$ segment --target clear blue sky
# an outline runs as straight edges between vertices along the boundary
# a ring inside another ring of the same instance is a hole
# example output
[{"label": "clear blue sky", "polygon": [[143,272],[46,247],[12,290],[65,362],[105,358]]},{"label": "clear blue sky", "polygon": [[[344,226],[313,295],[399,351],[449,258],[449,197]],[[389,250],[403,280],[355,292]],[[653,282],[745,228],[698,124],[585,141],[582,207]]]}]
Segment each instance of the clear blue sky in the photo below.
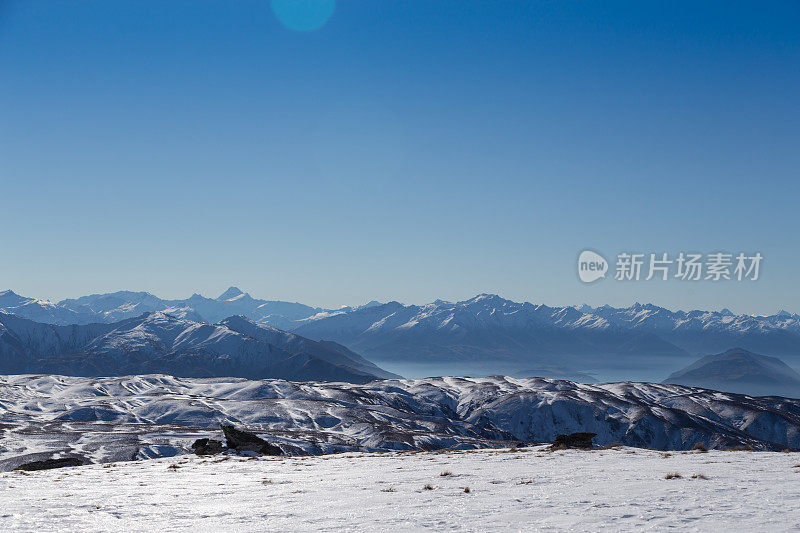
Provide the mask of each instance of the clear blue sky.
[{"label": "clear blue sky", "polygon": [[[152,0],[0,0],[0,285],[27,295],[55,299],[124,288],[148,290],[164,297],[186,297],[196,291],[215,296],[233,282],[257,296],[328,306],[392,299],[415,303],[495,292],[512,299],[552,304],[652,302],[674,308],[722,308],[745,312],[800,311],[798,212],[800,189],[800,5],[796,2],[575,2],[324,0],[318,7],[326,24],[291,14],[291,0],[281,0],[283,25],[268,1]],[[579,251],[588,247],[613,255],[620,251],[759,251],[765,256],[761,280],[754,283],[579,283],[574,264]]]}]

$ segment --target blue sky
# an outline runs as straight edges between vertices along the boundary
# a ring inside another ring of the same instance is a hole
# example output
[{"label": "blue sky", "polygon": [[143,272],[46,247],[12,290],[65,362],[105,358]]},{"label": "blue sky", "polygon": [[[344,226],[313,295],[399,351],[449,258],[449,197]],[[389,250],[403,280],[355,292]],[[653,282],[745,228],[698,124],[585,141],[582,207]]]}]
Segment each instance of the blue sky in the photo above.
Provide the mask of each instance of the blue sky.
[{"label": "blue sky", "polygon": [[[798,220],[800,145],[800,4],[793,2],[572,2],[323,0],[317,9],[333,8],[325,24],[290,13],[292,0],[274,6],[299,32],[281,23],[268,1],[151,0],[0,0],[0,222],[3,228],[0,285],[27,295],[53,299],[126,288],[148,290],[164,297],[185,297],[196,291],[214,296],[233,283],[257,296],[330,306],[391,299],[415,303],[495,292],[512,299],[553,304],[652,302],[674,308],[728,308],[743,312],[800,311]],[[585,247],[604,252],[759,251],[765,256],[760,281],[750,283],[578,282],[574,260]]]}]

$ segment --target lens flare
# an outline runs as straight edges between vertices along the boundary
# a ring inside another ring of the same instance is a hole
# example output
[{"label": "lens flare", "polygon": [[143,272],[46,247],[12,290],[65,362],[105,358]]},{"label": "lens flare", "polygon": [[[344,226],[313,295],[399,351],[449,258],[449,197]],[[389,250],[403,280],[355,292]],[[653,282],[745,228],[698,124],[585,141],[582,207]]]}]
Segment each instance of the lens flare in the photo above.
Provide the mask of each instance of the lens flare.
[{"label": "lens flare", "polygon": [[336,0],[271,0],[271,8],[274,14],[283,25],[292,30],[305,32],[317,30],[327,23],[335,10]]}]

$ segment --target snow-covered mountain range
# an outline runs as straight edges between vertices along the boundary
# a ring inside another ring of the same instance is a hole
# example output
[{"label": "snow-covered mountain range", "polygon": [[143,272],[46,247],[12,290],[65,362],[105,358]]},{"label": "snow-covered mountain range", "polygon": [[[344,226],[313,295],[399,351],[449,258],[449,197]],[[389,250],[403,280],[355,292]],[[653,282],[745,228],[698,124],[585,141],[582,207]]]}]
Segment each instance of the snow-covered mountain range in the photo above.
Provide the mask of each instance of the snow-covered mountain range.
[{"label": "snow-covered mountain range", "polygon": [[755,395],[774,395],[800,398],[800,375],[778,358],[764,356],[736,348],[721,353],[703,357],[691,365],[669,376],[664,382]]},{"label": "snow-covered mountain range", "polygon": [[[233,286],[214,299],[196,295],[184,300],[163,300],[149,293],[125,291],[84,297],[53,303],[19,296],[10,291],[0,294],[0,309],[34,320],[55,324],[107,323],[155,311],[200,322],[214,323],[232,315],[242,315],[259,324],[285,329],[314,340],[331,339],[360,353],[371,360],[407,375],[485,374],[541,375],[585,379],[587,373],[603,379],[660,379],[700,356],[738,347],[764,355],[780,357],[792,366],[800,366],[800,315],[783,311],[770,316],[735,315],[729,311],[673,311],[651,304],[636,304],[627,308],[578,306],[554,307],[541,304],[518,303],[487,293],[456,303],[439,300],[423,306],[389,302],[327,310],[296,303],[256,299]],[[415,365],[422,369],[405,372],[405,368]]]},{"label": "snow-covered mountain range", "polygon": [[293,331],[311,338],[330,338],[349,346],[374,361],[383,363],[436,362],[461,366],[472,364],[477,370],[489,363],[494,371],[516,374],[523,370],[544,375],[567,375],[571,372],[597,372],[617,379],[621,372],[640,372],[634,377],[651,379],[659,373],[665,375],[690,362],[695,355],[720,352],[737,345],[759,353],[783,357],[796,364],[800,362],[800,316],[783,312],[772,316],[734,315],[726,311],[672,311],[650,304],[636,304],[628,308],[555,307],[513,302],[494,295],[483,294],[462,302],[453,303],[440,301],[424,306],[413,306],[392,302],[378,306],[319,314],[303,320]]},{"label": "snow-covered mountain range", "polygon": [[139,374],[157,372],[181,376],[236,376],[252,378],[361,382],[398,376],[385,371],[348,349],[334,342],[318,342],[267,326],[259,325],[241,316],[233,316],[213,325],[176,317],[160,312],[150,312],[117,322],[67,326],[38,323],[12,314],[0,313],[0,373],[47,373],[86,376]]},{"label": "snow-covered mountain range", "polygon": [[[294,302],[258,299],[232,285],[217,298],[208,298],[196,293],[185,299],[162,299],[148,292],[120,291],[102,294],[94,294],[73,299],[66,299],[55,303],[45,300],[21,296],[10,290],[0,291],[0,310],[40,322],[62,325],[102,322],[107,323],[135,317],[148,312],[161,311],[179,318],[185,318],[201,322],[214,323],[230,316],[241,315],[259,323],[282,329],[292,329],[301,321],[314,315],[333,311]],[[335,312],[346,312],[357,308],[342,307]],[[361,307],[377,306],[378,302],[371,302]]]},{"label": "snow-covered mountain range", "polygon": [[234,315],[241,315],[263,324],[285,329],[296,321],[313,315],[323,310],[298,303],[257,299],[235,287],[231,287],[216,298],[208,298],[196,293],[184,300],[164,300],[146,292],[121,291],[107,294],[98,294],[60,301],[57,305],[70,310],[90,321],[114,322],[122,319],[134,317],[146,312],[161,311],[183,318],[212,323]]},{"label": "snow-covered mountain range", "polygon": [[180,378],[158,375],[99,378],[68,377],[53,375],[0,375],[0,405],[4,430],[0,436],[0,469],[9,469],[23,462],[61,454],[101,462],[187,453],[194,438],[219,436],[219,423],[231,424],[253,430],[291,454],[314,454],[348,450],[385,450],[455,449],[506,446],[518,442],[550,442],[559,434],[581,431],[597,432],[596,443],[604,446],[615,442],[639,447],[686,450],[701,442],[716,448],[739,446],[776,450],[800,448],[800,400],[771,397],[753,397],[680,386],[629,382],[589,385],[551,379],[477,378],[431,378],[420,380],[387,380],[361,384],[245,380],[234,378]]}]

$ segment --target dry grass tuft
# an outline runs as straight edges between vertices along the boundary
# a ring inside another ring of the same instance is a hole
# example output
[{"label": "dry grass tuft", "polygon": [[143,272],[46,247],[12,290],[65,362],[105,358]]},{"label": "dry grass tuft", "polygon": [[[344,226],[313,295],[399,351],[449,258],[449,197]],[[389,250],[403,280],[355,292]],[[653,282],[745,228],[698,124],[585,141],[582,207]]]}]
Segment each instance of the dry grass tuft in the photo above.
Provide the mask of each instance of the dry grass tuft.
[{"label": "dry grass tuft", "polygon": [[700,479],[705,480],[709,479],[709,477],[703,474],[695,474],[690,477],[693,479]]},{"label": "dry grass tuft", "polygon": [[469,487],[468,486],[464,488],[463,492],[466,493],[470,493],[471,491]]},{"label": "dry grass tuft", "polygon": [[445,477],[454,475],[451,473],[453,472],[448,471],[444,471],[444,472],[439,473],[440,477]]},{"label": "dry grass tuft", "polygon": [[682,478],[682,475],[680,473],[674,472],[675,473],[670,473],[665,476],[665,479],[678,479]]},{"label": "dry grass tuft", "polygon": [[434,490],[434,487],[432,485],[428,484],[426,484],[423,488],[423,490]]}]

